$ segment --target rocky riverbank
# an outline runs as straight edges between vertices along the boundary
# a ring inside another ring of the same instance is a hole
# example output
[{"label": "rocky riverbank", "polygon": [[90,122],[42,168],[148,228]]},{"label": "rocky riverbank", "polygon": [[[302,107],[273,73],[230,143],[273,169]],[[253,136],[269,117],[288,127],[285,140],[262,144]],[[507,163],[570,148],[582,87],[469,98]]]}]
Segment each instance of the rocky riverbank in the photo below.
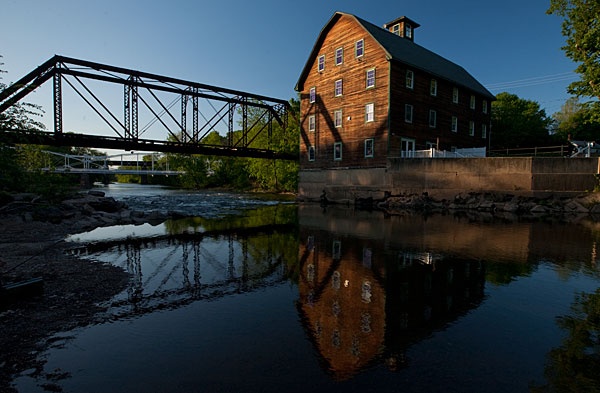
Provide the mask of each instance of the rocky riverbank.
[{"label": "rocky riverbank", "polygon": [[63,252],[68,245],[63,240],[67,235],[90,230],[97,227],[124,224],[160,223],[173,215],[157,212],[146,212],[133,210],[123,203],[104,196],[104,193],[92,191],[86,194],[79,194],[59,204],[49,204],[30,194],[12,195],[12,201],[0,207],[0,278],[4,283],[17,282],[37,277],[44,279],[42,294],[13,298],[6,293],[0,293],[0,392],[13,391],[10,385],[13,376],[19,374],[36,375],[49,382],[41,387],[48,391],[58,391],[59,387],[51,382],[68,376],[57,370],[47,375],[42,375],[43,361],[39,355],[52,346],[60,345],[65,338],[59,339],[54,334],[93,323],[95,316],[104,310],[99,304],[110,299],[128,286],[129,275],[121,269],[110,265],[78,259]]},{"label": "rocky riverbank", "polygon": [[583,194],[576,197],[563,197],[554,195],[541,198],[537,197],[516,196],[508,194],[478,193],[460,193],[452,199],[435,200],[426,194],[386,195],[382,200],[360,199],[354,202],[357,207],[378,209],[390,214],[400,214],[407,211],[412,212],[454,214],[462,214],[479,215],[483,218],[493,216],[506,219],[517,219],[526,217],[537,218],[548,218],[569,220],[589,215],[600,216],[600,193],[593,193]]}]

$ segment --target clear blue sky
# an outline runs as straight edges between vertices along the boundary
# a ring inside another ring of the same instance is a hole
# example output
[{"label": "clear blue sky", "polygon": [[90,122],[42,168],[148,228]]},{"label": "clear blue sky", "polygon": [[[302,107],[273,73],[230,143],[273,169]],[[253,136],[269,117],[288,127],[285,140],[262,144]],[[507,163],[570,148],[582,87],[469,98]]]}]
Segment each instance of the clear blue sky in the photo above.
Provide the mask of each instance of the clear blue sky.
[{"label": "clear blue sky", "polygon": [[[294,86],[321,29],[335,11],[349,12],[380,26],[404,14],[422,25],[415,32],[415,42],[464,67],[494,94],[505,91],[539,102],[549,116],[558,110],[568,97],[566,86],[578,76],[572,73],[576,65],[566,58],[561,48],[565,41],[561,33],[561,18],[545,14],[550,0],[514,0],[492,1],[470,0],[368,1],[304,0],[300,1],[274,0],[183,1],[123,0],[88,1],[84,0],[1,0],[0,49],[4,64],[3,83],[13,82],[55,54],[165,75],[285,99],[295,97]],[[41,102],[50,113],[52,104]],[[44,121],[50,123],[52,116],[49,112]]]}]

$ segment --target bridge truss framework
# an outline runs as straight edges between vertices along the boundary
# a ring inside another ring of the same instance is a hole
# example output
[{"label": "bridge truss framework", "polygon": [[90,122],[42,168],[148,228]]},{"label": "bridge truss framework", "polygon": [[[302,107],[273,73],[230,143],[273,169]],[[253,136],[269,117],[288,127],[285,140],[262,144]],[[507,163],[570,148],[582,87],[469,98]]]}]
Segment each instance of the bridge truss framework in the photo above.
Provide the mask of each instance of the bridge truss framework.
[{"label": "bridge truss framework", "polygon": [[[297,155],[271,150],[272,131],[275,124],[286,131],[290,107],[287,101],[265,96],[118,67],[56,55],[0,93],[0,114],[52,79],[53,103],[53,122],[54,128],[53,132],[16,129],[0,129],[0,140],[10,143],[41,144],[55,146],[69,146],[178,153],[297,160]],[[63,89],[67,84],[102,120],[115,136],[63,132]],[[85,83],[91,80],[123,86],[123,113],[118,114]],[[145,139],[141,138],[144,130],[140,129],[140,113],[142,108],[152,118],[151,123],[159,123],[168,134],[168,140]],[[218,124],[227,126],[227,143],[223,146],[202,143],[203,138],[216,129]],[[265,148],[251,147],[260,133],[268,133],[269,146]],[[199,110],[199,100],[206,100],[212,109],[208,117]],[[161,94],[175,95],[176,99],[166,104]],[[178,101],[180,107],[174,109]],[[241,129],[236,130],[236,122]]]}]

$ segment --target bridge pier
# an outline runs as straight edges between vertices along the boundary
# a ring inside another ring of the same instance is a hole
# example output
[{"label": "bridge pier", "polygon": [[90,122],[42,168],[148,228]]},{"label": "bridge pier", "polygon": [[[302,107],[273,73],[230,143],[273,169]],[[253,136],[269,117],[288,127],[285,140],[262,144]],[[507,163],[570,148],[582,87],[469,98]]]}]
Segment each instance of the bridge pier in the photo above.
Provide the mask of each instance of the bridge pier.
[{"label": "bridge pier", "polygon": [[148,175],[146,174],[141,174],[140,177],[140,184],[145,185],[149,184],[148,177]]}]

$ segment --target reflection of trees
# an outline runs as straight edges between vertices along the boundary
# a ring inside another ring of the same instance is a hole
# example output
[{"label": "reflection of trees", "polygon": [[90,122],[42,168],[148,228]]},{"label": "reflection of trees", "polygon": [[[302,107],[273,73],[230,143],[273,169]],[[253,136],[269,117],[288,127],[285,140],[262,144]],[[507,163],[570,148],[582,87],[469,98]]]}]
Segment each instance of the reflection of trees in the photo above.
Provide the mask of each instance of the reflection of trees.
[{"label": "reflection of trees", "polygon": [[533,391],[580,392],[600,392],[600,288],[591,294],[583,293],[577,295],[571,309],[571,314],[557,318],[557,324],[568,333],[561,346],[550,351],[545,373],[548,381],[547,385],[534,388]]},{"label": "reflection of trees", "polygon": [[221,231],[234,228],[238,229],[283,224],[295,224],[297,221],[297,209],[295,205],[291,204],[275,204],[277,205],[264,206],[254,209],[245,210],[242,214],[235,212],[235,214],[214,218],[190,217],[174,220],[169,220],[164,223],[166,229],[169,234],[175,235],[200,229],[207,231]]},{"label": "reflection of trees", "polygon": [[497,285],[506,285],[508,284],[517,278],[522,277],[530,276],[532,272],[536,269],[536,265],[527,263],[488,263],[486,269],[486,282]]}]

